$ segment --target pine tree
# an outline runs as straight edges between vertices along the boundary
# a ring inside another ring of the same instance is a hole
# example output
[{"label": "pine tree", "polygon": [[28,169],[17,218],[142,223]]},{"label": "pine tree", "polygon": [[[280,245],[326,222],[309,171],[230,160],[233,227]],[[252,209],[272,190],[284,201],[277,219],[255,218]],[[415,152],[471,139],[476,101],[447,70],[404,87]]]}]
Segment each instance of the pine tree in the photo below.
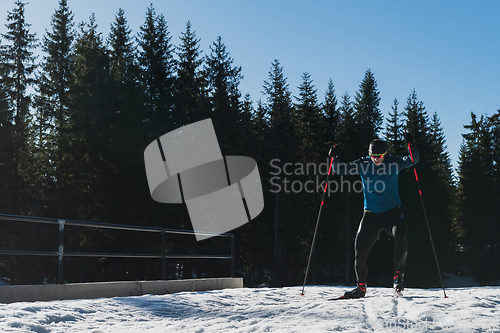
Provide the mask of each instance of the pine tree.
[{"label": "pine tree", "polygon": [[131,34],[131,30],[128,25],[124,10],[120,8],[111,27],[108,41],[110,48],[111,72],[115,80],[116,81],[123,84],[136,81],[138,77],[138,69],[135,62],[136,55],[135,52],[135,46]]},{"label": "pine tree", "polygon": [[211,53],[205,57],[205,76],[208,82],[208,86],[212,111],[211,117],[219,139],[219,143],[224,154],[234,154],[239,151],[242,155],[241,147],[238,147],[240,138],[245,136],[243,132],[245,129],[242,125],[242,118],[239,85],[242,78],[241,67],[233,67],[233,61],[219,35],[217,41],[210,46]]},{"label": "pine tree", "polygon": [[341,105],[339,109],[340,116],[339,133],[339,143],[338,147],[340,154],[339,156],[343,162],[349,162],[361,156],[355,151],[355,147],[359,146],[357,133],[356,129],[357,129],[356,115],[351,98],[347,92],[341,96]]},{"label": "pine tree", "polygon": [[[270,82],[264,80],[263,91],[267,98],[266,112],[269,116],[269,139],[273,149],[271,158],[281,167],[288,161],[293,160],[293,151],[294,143],[292,118],[293,110],[292,102],[287,79],[284,75],[283,69],[277,59],[273,61],[268,77]],[[285,257],[284,239],[279,237],[279,235],[284,227],[281,221],[287,219],[291,212],[289,204],[285,207],[286,196],[278,191],[274,195],[274,266],[275,281],[278,286],[284,283],[283,276],[285,261]],[[279,177],[283,178],[283,174]]]},{"label": "pine tree", "polygon": [[358,133],[362,139],[361,146],[358,148],[360,153],[365,151],[369,144],[374,138],[378,138],[378,134],[382,127],[383,117],[382,113],[379,108],[380,99],[376,81],[373,73],[369,68],[365,73],[364,79],[360,85],[359,90],[355,95],[354,107],[356,111],[356,121],[358,125]]},{"label": "pine tree", "polygon": [[270,126],[269,119],[268,110],[260,98],[257,102],[257,107],[254,114],[253,113],[252,122],[254,125],[255,143],[254,147],[256,148],[255,155],[253,155],[258,161],[262,161],[262,164],[265,166],[269,165],[269,161],[273,158],[274,152],[270,153],[270,150],[266,147],[270,139]]},{"label": "pine tree", "polygon": [[70,91],[71,108],[70,117],[71,118],[69,131],[73,135],[70,149],[71,155],[68,159],[67,164],[73,174],[71,181],[71,192],[70,202],[81,202],[80,207],[71,207],[79,211],[71,211],[80,219],[88,219],[106,220],[104,195],[108,180],[105,176],[108,168],[107,162],[112,149],[110,138],[116,125],[113,121],[109,97],[111,92],[112,82],[109,69],[109,57],[101,33],[97,31],[96,16],[92,14],[88,23],[82,23],[74,47],[74,61],[72,62],[73,84]]},{"label": "pine tree", "polygon": [[456,191],[451,160],[447,147],[445,135],[439,118],[436,111],[432,117],[430,125],[430,134],[431,154],[430,159],[432,160],[430,180],[433,185],[431,191],[426,197],[429,202],[428,207],[429,211],[432,215],[435,222],[433,231],[438,234],[435,240],[439,242],[438,249],[441,249],[442,260],[444,263],[443,269],[450,269],[452,262],[447,259],[452,257],[454,248],[454,236],[452,232],[454,223],[454,217],[455,189]]},{"label": "pine tree", "polygon": [[434,174],[440,179],[443,184],[447,184],[452,185],[455,183],[453,174],[453,170],[451,162],[451,158],[449,153],[447,149],[446,140],[443,128],[442,128],[440,119],[438,116],[437,112],[435,112],[432,117],[430,126],[430,130],[431,146],[433,149],[434,156],[433,159],[435,163],[433,167]]},{"label": "pine tree", "polygon": [[145,23],[140,27],[138,39],[138,43],[140,47],[139,56],[139,63],[142,70],[142,77],[141,81],[146,95],[147,114],[146,117],[151,133],[151,137],[155,138],[169,131],[181,126],[181,121],[174,113],[174,86],[175,80],[174,75],[176,62],[173,57],[174,53],[174,48],[171,42],[171,38],[166,21],[163,14],[157,15],[152,5],[147,10]]},{"label": "pine tree", "polygon": [[433,162],[432,156],[434,152],[431,143],[432,139],[430,133],[430,123],[428,114],[422,101],[419,101],[415,90],[414,89],[407,99],[407,104],[404,109],[404,116],[405,118],[404,123],[405,129],[414,137],[414,146],[417,147],[420,154],[420,162],[418,163],[419,169],[423,169],[418,173],[422,173],[423,178],[428,175],[423,173],[431,173],[431,166]]},{"label": "pine tree", "polygon": [[466,270],[477,278],[481,284],[486,284],[498,277],[498,254],[495,256],[495,244],[498,244],[499,230],[499,221],[495,207],[498,201],[496,196],[498,185],[495,181],[495,174],[493,142],[494,138],[490,121],[482,115],[478,120],[475,114],[471,112],[471,124],[464,126],[470,132],[463,134],[464,140],[460,151],[458,172],[459,176],[458,195],[458,220],[461,231],[461,238],[465,256]]},{"label": "pine tree", "polygon": [[500,164],[499,166],[500,160],[500,108],[495,114],[488,118],[491,128],[493,144],[493,154],[495,178],[496,180],[498,177],[498,172],[500,172]]},{"label": "pine tree", "polygon": [[[247,285],[256,286],[266,281],[266,271],[273,266],[273,248],[274,226],[273,221],[274,208],[269,205],[265,205],[264,210],[253,220],[249,223],[233,231],[238,240],[237,245],[237,253],[240,253],[240,265],[245,270],[246,282]],[[245,130],[244,135],[237,139],[241,145],[241,150],[243,155],[252,157],[257,163],[263,189],[264,202],[273,202],[274,198],[274,194],[270,191],[270,174],[271,170],[269,161],[273,158],[269,144],[269,125],[267,117],[267,109],[260,99],[257,103],[255,110],[250,95],[246,93],[242,105],[242,124]]]},{"label": "pine tree", "polygon": [[[493,150],[493,163],[494,167],[493,172],[493,180],[496,185],[495,197],[500,199],[500,108],[494,115],[489,118],[489,122],[491,126],[491,130],[493,143],[492,142]],[[494,206],[497,211],[500,206],[499,200],[497,200],[495,206]]]},{"label": "pine tree", "polygon": [[110,64],[110,71],[113,81],[113,86],[112,103],[116,113],[115,116],[120,125],[120,129],[125,130],[122,135],[126,136],[134,137],[134,141],[141,140],[137,135],[142,132],[140,126],[144,121],[145,116],[143,112],[145,99],[139,84],[140,76],[140,69],[137,60],[136,48],[132,37],[131,30],[128,25],[124,10],[120,8],[116,16],[115,21],[111,26],[111,30],[108,37]]},{"label": "pine tree", "polygon": [[279,62],[276,58],[272,64],[269,74],[269,82],[264,81],[263,92],[267,97],[267,106],[270,123],[270,127],[273,137],[273,141],[277,158],[281,157],[285,158],[290,151],[293,143],[291,139],[293,131],[292,122],[293,107],[291,97],[291,93],[289,90],[289,86],[283,72],[283,67],[281,67]]},{"label": "pine tree", "polygon": [[[488,119],[491,127],[492,143],[493,175],[491,181],[493,185],[493,206],[491,207],[491,211],[498,212],[500,205],[500,109],[498,109],[496,113]],[[491,275],[487,279],[491,281],[496,281],[500,280],[500,250],[500,220],[495,213],[491,223],[491,228],[488,240],[489,242],[488,246],[489,252],[488,251],[489,260],[485,268]]]},{"label": "pine tree", "polygon": [[[445,154],[445,146],[438,147],[438,143],[433,142],[431,124],[423,102],[418,100],[417,94],[414,89],[409,96],[405,108],[405,126],[407,130],[414,138],[413,148],[417,148],[420,155],[420,160],[416,166],[423,199],[437,252],[438,259],[442,264],[443,258],[449,258],[451,226],[452,222],[451,209],[452,202],[449,196],[449,185],[434,172],[438,162],[436,150]],[[426,267],[435,266],[433,255],[419,194],[415,182],[415,175],[409,168],[400,173],[399,179],[400,187],[400,193],[406,220],[413,231],[408,234],[408,257],[407,276],[412,276],[411,283],[422,286],[434,285],[439,283],[438,276],[420,273]],[[441,264],[445,270],[447,268]]]},{"label": "pine tree", "polygon": [[[304,221],[315,221],[311,218],[317,211],[317,205],[322,195],[316,191],[305,190],[305,184],[316,184],[316,180],[321,177],[318,170],[314,172],[307,167],[311,165],[326,164],[329,144],[326,140],[327,136],[328,122],[318,102],[317,91],[309,73],[305,72],[302,76],[302,82],[299,86],[299,95],[296,100],[293,122],[295,128],[296,144],[295,144],[298,155],[295,159],[306,170],[293,176],[293,180],[304,184],[304,188],[294,195],[290,200],[294,209],[293,215],[289,220],[289,233],[301,235],[289,244],[294,253],[301,253],[300,257],[290,256],[289,261],[295,262],[297,267],[302,259],[305,266],[309,250],[303,246],[304,242],[309,242],[313,235],[314,227],[310,227],[304,232]],[[323,278],[322,271],[316,268],[330,264],[329,258],[324,256],[323,245],[329,244],[323,241],[326,230],[322,228],[318,235],[318,247],[312,259],[314,263],[312,271],[312,281],[316,283],[316,278]],[[312,226],[309,222],[306,226]],[[329,248],[324,249],[328,253]]]},{"label": "pine tree", "polygon": [[[263,140],[263,134],[259,130],[257,118],[257,113],[253,106],[253,102],[251,98],[250,94],[246,93],[241,104],[240,128],[242,128],[242,132],[239,133],[243,135],[238,140],[239,150],[243,155],[251,156],[259,162],[257,158],[259,154],[258,151],[262,149],[262,146],[257,143],[260,136]],[[258,163],[260,169],[265,161],[259,161],[262,163]]]},{"label": "pine tree", "polygon": [[325,128],[317,98],[317,90],[314,86],[310,74],[305,72],[302,77],[303,81],[299,87],[299,96],[297,99],[298,103],[295,106],[295,115],[294,119],[295,131],[298,141],[298,150],[300,158],[300,162],[306,163],[320,160],[321,152],[326,150],[321,139],[325,137],[324,132]]},{"label": "pine tree", "polygon": [[[13,122],[14,113],[12,112],[11,101],[8,94],[9,88],[4,79],[8,71],[3,66],[3,58],[0,58],[0,92],[0,194],[3,200],[0,200],[0,211],[3,213],[13,212],[12,207],[12,202],[8,199],[11,193],[10,183],[13,172],[14,140],[13,139]],[[0,239],[0,246],[6,249],[13,248],[16,238],[17,230],[11,230],[8,224],[2,223],[0,226],[0,232],[2,236]],[[17,270],[8,262],[13,259],[3,256],[0,260],[0,267],[6,267],[11,269],[3,269],[3,275],[8,277],[9,270]],[[0,50],[3,46],[0,43]]]},{"label": "pine tree", "polygon": [[[345,268],[345,283],[351,283],[354,276],[353,263],[354,238],[360,218],[360,213],[362,210],[362,195],[348,189],[343,191],[339,191],[335,198],[338,204],[333,215],[339,226],[335,233],[339,235],[339,240],[338,244],[346,244],[343,248],[339,247],[338,252],[345,253],[344,260]],[[351,98],[347,92],[341,96],[339,133],[338,131],[339,142],[338,147],[339,157],[342,162],[348,163],[361,157],[358,151],[361,146],[361,141],[357,131],[358,127],[356,119],[356,115]],[[354,182],[359,180],[359,176],[341,176],[335,175],[332,177],[338,184],[349,183],[349,188],[353,188]],[[363,151],[367,151],[365,146]]]},{"label": "pine tree", "polygon": [[139,215],[136,208],[142,200],[136,184],[143,181],[143,149],[150,142],[145,121],[147,100],[140,84],[141,73],[137,59],[136,46],[123,9],[119,9],[112,25],[108,39],[110,62],[110,73],[112,77],[111,87],[112,93],[109,97],[111,101],[110,119],[115,125],[110,142],[113,153],[110,155],[112,168],[109,176],[114,186],[110,187],[108,196],[114,198],[108,208],[118,220],[125,222],[129,220],[136,223]]},{"label": "pine tree", "polygon": [[[40,187],[40,181],[46,169],[39,163],[44,157],[40,148],[40,137],[37,131],[34,116],[34,99],[30,89],[36,87],[35,72],[37,68],[35,61],[34,51],[39,45],[35,34],[30,33],[30,26],[25,19],[25,3],[16,0],[14,9],[7,13],[7,32],[1,35],[9,43],[0,47],[0,94],[2,131],[5,136],[7,149],[0,154],[4,159],[0,163],[3,167],[1,179],[7,180],[2,185],[2,196],[5,202],[2,206],[4,213],[10,213],[20,215],[38,214],[43,194]],[[46,269],[46,261],[29,257],[22,260],[16,260],[9,258],[0,265],[5,268],[5,275],[11,277],[10,283],[14,284],[25,283],[41,283],[48,275]],[[26,248],[37,250],[37,245],[44,241],[44,232],[38,227],[18,224],[6,229],[1,228],[0,232],[3,236],[1,242],[7,249],[15,249]]]},{"label": "pine tree", "polygon": [[404,143],[403,130],[403,126],[400,119],[401,114],[397,112],[399,103],[397,99],[394,99],[393,105],[391,106],[392,110],[392,114],[390,111],[389,114],[390,118],[388,119],[388,123],[386,128],[385,139],[388,145],[389,154],[400,155],[406,155],[407,149]]},{"label": "pine tree", "polygon": [[[53,161],[53,168],[47,167],[45,171],[49,177],[53,177],[53,181],[46,179],[43,189],[47,192],[48,199],[51,207],[57,207],[57,211],[46,212],[53,216],[63,217],[65,204],[65,167],[64,158],[67,153],[69,139],[68,132],[69,89],[72,83],[71,66],[73,54],[72,47],[75,36],[73,18],[73,14],[69,8],[66,0],[60,0],[59,7],[54,14],[51,21],[52,31],[44,34],[42,49],[46,53],[41,64],[42,72],[39,82],[39,95],[37,99],[37,107],[39,111],[38,120],[38,127],[40,132],[39,139],[41,143],[45,143],[43,147],[47,154],[47,161]],[[41,139],[45,132],[46,140]]]},{"label": "pine tree", "polygon": [[244,127],[248,127],[253,134],[256,134],[255,126],[255,122],[254,121],[256,116],[256,112],[254,108],[253,103],[251,96],[247,93],[244,97],[243,99],[242,106],[242,122]]},{"label": "pine tree", "polygon": [[334,84],[332,79],[330,78],[328,82],[327,91],[326,89],[324,104],[323,102],[322,109],[324,114],[326,118],[327,126],[327,136],[324,140],[329,144],[336,143],[338,140],[338,129],[340,121],[340,114],[337,108],[337,99],[335,93],[335,89]]},{"label": "pine tree", "polygon": [[7,32],[1,35],[11,45],[1,45],[0,52],[1,73],[0,84],[3,96],[3,104],[9,108],[2,111],[4,121],[12,121],[12,132],[11,151],[7,150],[6,165],[10,166],[7,171],[9,178],[8,190],[12,203],[12,212],[17,214],[28,213],[27,204],[30,199],[27,191],[32,175],[29,169],[30,163],[30,148],[29,143],[33,141],[31,126],[32,117],[29,110],[32,105],[32,96],[27,90],[36,83],[34,72],[37,67],[33,50],[38,47],[37,39],[35,34],[30,33],[29,29],[31,25],[25,21],[25,7],[26,3],[16,0],[14,10],[7,12]]},{"label": "pine tree", "polygon": [[177,69],[176,92],[175,100],[176,108],[176,115],[180,120],[180,124],[184,125],[205,119],[211,116],[207,96],[207,83],[200,68],[203,63],[203,58],[200,57],[201,52],[199,44],[200,40],[196,38],[196,33],[192,29],[192,24],[188,21],[186,27],[186,31],[181,33],[181,44],[178,48],[178,57],[179,57]]},{"label": "pine tree", "polygon": [[[407,99],[407,104],[405,107],[406,124],[406,128],[410,134],[412,134],[416,142],[419,146],[423,144],[428,144],[430,139],[426,136],[429,134],[429,118],[422,101],[418,101],[417,93],[414,89]],[[429,145],[423,145],[424,147]]]},{"label": "pine tree", "polygon": [[[5,79],[7,71],[2,65],[0,68],[0,183],[1,193],[3,198],[8,198],[9,180],[12,175],[10,171],[13,165],[13,161],[11,159],[13,156],[13,120],[14,114],[11,107],[11,101],[8,94],[9,88]],[[6,200],[0,200],[0,210],[3,212],[11,211],[11,203]],[[0,60],[3,65],[3,59],[0,59]],[[0,48],[2,47],[0,43]]]}]

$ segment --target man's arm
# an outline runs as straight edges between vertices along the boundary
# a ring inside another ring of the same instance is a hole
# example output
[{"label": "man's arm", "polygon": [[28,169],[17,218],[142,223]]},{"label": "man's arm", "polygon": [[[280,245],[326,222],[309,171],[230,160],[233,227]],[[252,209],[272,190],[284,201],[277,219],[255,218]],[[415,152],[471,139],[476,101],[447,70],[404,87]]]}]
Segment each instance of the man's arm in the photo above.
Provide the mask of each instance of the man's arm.
[{"label": "man's arm", "polygon": [[362,162],[363,158],[353,161],[349,163],[344,163],[340,161],[336,143],[330,147],[328,155],[333,158],[332,167],[333,172],[339,175],[355,175],[359,174],[359,166]]},{"label": "man's arm", "polygon": [[349,163],[344,163],[338,160],[338,159],[334,161],[332,165],[332,169],[336,174],[341,175],[359,175],[361,167],[360,168],[361,163],[363,163],[364,158],[360,158],[360,159],[353,161]]}]

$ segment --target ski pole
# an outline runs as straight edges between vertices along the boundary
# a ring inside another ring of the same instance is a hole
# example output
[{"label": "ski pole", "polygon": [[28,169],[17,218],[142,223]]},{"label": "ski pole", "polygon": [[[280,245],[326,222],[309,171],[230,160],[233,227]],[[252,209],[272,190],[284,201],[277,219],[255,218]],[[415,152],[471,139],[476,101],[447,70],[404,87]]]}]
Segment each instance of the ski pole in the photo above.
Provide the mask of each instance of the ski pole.
[{"label": "ski pole", "polygon": [[[318,229],[322,208],[324,204],[326,191],[327,191],[328,183],[334,157],[331,157],[324,190],[322,197],[322,200],[319,209],[314,233],[313,237],[309,256],[303,284],[303,288],[301,294],[302,296],[306,295],[304,294],[305,286],[306,282],[310,265],[310,262],[313,254],[314,246]],[[330,148],[329,155],[330,157],[332,149],[332,148]],[[336,146],[334,143],[333,147],[335,148]]]},{"label": "ski pole", "polygon": [[447,294],[446,293],[443,281],[439,264],[434,244],[430,227],[425,207],[423,199],[422,192],[420,187],[417,173],[410,145],[410,143],[407,143],[410,154],[416,181],[423,210],[426,223],[429,235],[435,260],[437,267],[441,285],[444,294],[444,298],[448,298]]}]

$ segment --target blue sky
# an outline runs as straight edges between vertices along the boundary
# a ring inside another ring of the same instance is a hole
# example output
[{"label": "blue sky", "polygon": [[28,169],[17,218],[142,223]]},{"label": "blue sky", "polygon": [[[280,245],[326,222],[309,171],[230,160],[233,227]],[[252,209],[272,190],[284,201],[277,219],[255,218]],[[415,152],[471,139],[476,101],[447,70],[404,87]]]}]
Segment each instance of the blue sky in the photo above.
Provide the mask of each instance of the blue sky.
[{"label": "blue sky", "polygon": [[[267,78],[273,60],[278,59],[283,67],[292,94],[296,97],[303,72],[309,72],[318,91],[319,100],[323,101],[328,80],[332,77],[338,99],[346,92],[352,97],[358,89],[366,70],[371,68],[377,81],[381,99],[380,107],[386,118],[394,99],[398,98],[401,112],[413,88],[431,116],[436,111],[441,119],[451,157],[456,168],[464,125],[470,123],[470,113],[493,115],[500,107],[500,27],[498,20],[500,1],[411,1],[278,1],[196,0],[170,1],[163,0],[153,3],[157,13],[163,13],[167,21],[174,46],[180,44],[179,36],[190,20],[204,53],[209,53],[209,47],[220,35],[236,66],[241,66],[244,77],[240,87],[243,94],[249,93],[254,103],[261,98],[262,84]],[[94,11],[100,31],[106,36],[119,8],[123,8],[133,33],[137,33],[151,1],[113,0],[67,0],[75,16],[75,22],[87,21]],[[26,9],[27,21],[32,24],[31,30],[41,38],[46,29],[50,30],[51,17],[58,7],[59,0],[31,0]],[[0,32],[5,32],[6,13],[14,8],[14,0],[0,0]]]}]

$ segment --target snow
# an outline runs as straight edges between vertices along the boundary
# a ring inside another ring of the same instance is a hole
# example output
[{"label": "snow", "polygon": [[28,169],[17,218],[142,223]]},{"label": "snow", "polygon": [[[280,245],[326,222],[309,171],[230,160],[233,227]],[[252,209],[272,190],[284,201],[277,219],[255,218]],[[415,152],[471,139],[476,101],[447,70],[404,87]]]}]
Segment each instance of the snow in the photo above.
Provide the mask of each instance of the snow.
[{"label": "snow", "polygon": [[394,299],[390,288],[369,288],[365,299],[351,300],[327,301],[328,298],[340,295],[349,288],[337,286],[306,286],[304,297],[300,295],[302,286],[282,288],[247,288],[202,292],[188,292],[158,296],[148,295],[137,297],[125,297],[25,303],[0,304],[0,332],[104,332],[270,332],[424,332],[434,331],[443,332],[500,332],[500,287],[475,287],[447,289],[448,298],[443,298],[443,289],[407,289],[403,298]]}]

